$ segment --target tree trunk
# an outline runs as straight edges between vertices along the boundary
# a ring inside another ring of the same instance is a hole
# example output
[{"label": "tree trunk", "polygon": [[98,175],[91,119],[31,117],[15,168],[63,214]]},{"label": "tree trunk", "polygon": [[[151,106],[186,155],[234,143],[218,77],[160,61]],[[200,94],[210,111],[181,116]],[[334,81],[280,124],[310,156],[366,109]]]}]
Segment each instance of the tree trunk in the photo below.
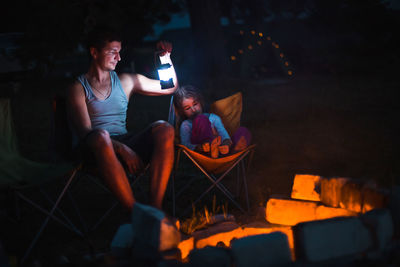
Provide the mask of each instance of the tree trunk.
[{"label": "tree trunk", "polygon": [[[196,0],[187,0],[187,5],[189,10],[191,22],[191,26],[195,40],[195,48],[194,55],[196,59],[196,65],[198,69],[198,74],[202,81],[206,81],[210,86],[209,81],[213,84],[217,84],[221,77],[226,74],[228,60],[226,52],[224,48],[224,37],[220,21],[220,14],[218,1],[212,0],[204,0],[200,1]],[[208,88],[212,90],[214,88]]]}]

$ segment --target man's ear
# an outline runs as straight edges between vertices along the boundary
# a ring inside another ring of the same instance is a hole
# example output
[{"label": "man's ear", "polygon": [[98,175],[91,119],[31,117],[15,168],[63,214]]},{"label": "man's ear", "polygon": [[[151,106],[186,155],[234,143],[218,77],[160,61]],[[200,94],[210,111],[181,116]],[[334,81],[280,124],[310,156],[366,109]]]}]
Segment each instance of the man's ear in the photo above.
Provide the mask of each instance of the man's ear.
[{"label": "man's ear", "polygon": [[97,49],[94,47],[90,47],[90,53],[93,59],[94,58],[95,59],[97,57],[98,53]]}]

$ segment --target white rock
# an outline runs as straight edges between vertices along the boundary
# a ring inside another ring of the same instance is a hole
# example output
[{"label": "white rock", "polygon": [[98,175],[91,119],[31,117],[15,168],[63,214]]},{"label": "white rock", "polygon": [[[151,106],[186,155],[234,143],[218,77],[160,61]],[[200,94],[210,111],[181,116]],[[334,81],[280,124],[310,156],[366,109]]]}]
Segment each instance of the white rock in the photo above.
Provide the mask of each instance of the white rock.
[{"label": "white rock", "polygon": [[158,252],[175,249],[177,249],[180,239],[180,234],[175,225],[175,224],[168,220],[163,212],[153,207],[137,203],[136,203],[132,211],[132,222],[133,240],[132,238],[133,253],[135,257],[151,258],[158,254]]},{"label": "white rock", "polygon": [[388,209],[375,209],[363,214],[360,218],[365,225],[371,230],[372,235],[375,242],[375,247],[379,250],[384,250],[389,243],[393,239],[394,230],[392,217]]},{"label": "white rock", "polygon": [[322,261],[355,254],[363,252],[372,247],[373,244],[370,232],[362,223],[360,219],[356,217],[338,217],[324,220],[301,223],[293,227],[293,232],[295,241],[296,259],[301,259],[312,262]]},{"label": "white rock", "polygon": [[292,261],[287,236],[280,232],[275,232],[268,234],[264,234],[246,237],[235,240],[232,245],[232,256],[236,267],[245,267],[250,266],[255,267],[260,266],[272,266],[288,264]]}]

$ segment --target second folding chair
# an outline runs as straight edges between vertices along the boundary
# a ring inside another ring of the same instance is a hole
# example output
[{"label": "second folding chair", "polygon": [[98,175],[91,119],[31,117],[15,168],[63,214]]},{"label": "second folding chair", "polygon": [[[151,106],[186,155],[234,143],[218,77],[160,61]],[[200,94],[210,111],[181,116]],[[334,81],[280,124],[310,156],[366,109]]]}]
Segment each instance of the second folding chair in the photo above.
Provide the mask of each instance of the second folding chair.
[{"label": "second folding chair", "polygon": [[[192,181],[188,181],[187,185],[183,189],[176,193],[175,186],[178,177],[177,172],[181,163],[181,154],[185,155],[190,161],[196,167],[201,171],[211,184],[206,190],[200,193],[196,200],[192,203],[188,203],[188,207],[183,210],[182,215],[186,213],[210,192],[213,188],[217,189],[239,209],[243,212],[246,210],[238,203],[237,198],[240,194],[243,188],[246,201],[246,209],[248,212],[250,208],[248,192],[246,172],[251,161],[255,148],[254,144],[249,146],[245,149],[236,153],[224,157],[214,158],[210,157],[192,150],[181,144],[177,144],[177,153],[174,171],[172,178],[173,197],[173,211],[174,217],[176,212],[176,199],[182,195]],[[212,103],[210,112],[218,115],[221,119],[225,127],[230,134],[236,130],[240,125],[240,120],[242,109],[242,94],[240,92]],[[234,194],[221,182],[233,169],[237,169],[236,194]],[[176,115],[171,107],[169,119],[173,124],[174,122],[176,131],[179,132],[178,123],[176,123],[177,119],[173,120],[171,115],[172,111]]]}]

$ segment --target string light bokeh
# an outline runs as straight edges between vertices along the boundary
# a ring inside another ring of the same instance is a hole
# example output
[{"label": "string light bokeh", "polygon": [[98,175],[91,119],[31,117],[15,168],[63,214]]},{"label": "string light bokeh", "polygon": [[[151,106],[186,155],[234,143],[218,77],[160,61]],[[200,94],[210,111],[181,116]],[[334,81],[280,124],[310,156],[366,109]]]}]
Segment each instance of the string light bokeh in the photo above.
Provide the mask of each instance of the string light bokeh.
[{"label": "string light bokeh", "polygon": [[[236,62],[240,60],[240,55],[243,55],[245,53],[254,53],[255,47],[259,47],[266,46],[270,45],[274,51],[273,52],[278,56],[276,57],[280,60],[280,64],[286,75],[290,76],[294,76],[293,67],[289,60],[286,56],[282,51],[279,45],[276,41],[272,41],[271,35],[264,37],[264,33],[260,32],[257,33],[255,30],[251,30],[249,35],[256,37],[256,39],[249,39],[248,43],[246,48],[237,49],[235,53],[230,56],[230,60]],[[239,33],[241,36],[245,36],[246,32],[245,30],[240,30]]]}]

